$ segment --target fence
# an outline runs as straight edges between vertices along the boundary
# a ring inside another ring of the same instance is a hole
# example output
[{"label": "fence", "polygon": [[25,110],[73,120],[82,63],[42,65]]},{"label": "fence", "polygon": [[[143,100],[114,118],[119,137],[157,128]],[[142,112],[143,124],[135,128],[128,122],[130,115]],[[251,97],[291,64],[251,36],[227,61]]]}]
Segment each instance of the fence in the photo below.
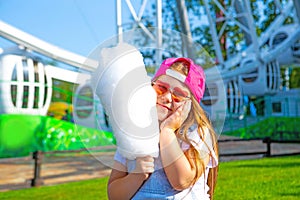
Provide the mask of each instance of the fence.
[{"label": "fence", "polygon": [[[41,177],[42,167],[43,163],[44,165],[44,159],[46,155],[56,155],[60,154],[63,155],[76,153],[89,152],[94,151],[99,152],[112,151],[116,149],[117,148],[113,145],[109,146],[101,146],[97,147],[89,148],[74,150],[69,150],[49,151],[45,152],[41,151],[36,151],[32,153],[32,155],[24,157],[16,158],[8,158],[0,159],[0,164],[12,163],[29,161],[33,161],[33,169],[32,167],[33,173],[32,177],[29,181],[25,181],[25,184],[21,183],[19,187],[17,188],[21,188],[28,187],[29,184],[31,188],[32,187],[35,187],[40,186],[44,184],[45,177]],[[26,183],[26,182],[30,182],[31,183]]]},{"label": "fence", "polygon": [[300,143],[300,140],[282,140],[272,139],[269,137],[267,137],[263,139],[230,139],[220,140],[218,141],[219,143],[232,142],[258,141],[262,141],[265,145],[266,143],[266,150],[264,151],[257,151],[247,152],[249,151],[234,153],[222,153],[219,155],[220,157],[239,156],[240,156],[261,155],[265,157],[278,156],[297,155],[299,155],[300,153],[300,152],[292,153],[287,153],[272,155],[271,146],[272,143],[291,144],[296,144]]},{"label": "fence", "polygon": [[[270,151],[272,150],[268,149],[272,147],[267,145],[267,147],[265,151],[250,151],[252,152],[246,151],[242,152],[226,153],[220,153],[220,157],[240,156],[260,155],[266,156],[267,157],[272,156],[267,152],[272,152]],[[265,141],[259,138],[257,139],[226,139],[218,140],[219,144],[222,143],[232,142],[236,143],[241,142],[261,141]]]},{"label": "fence", "polygon": [[[32,156],[30,156],[19,158],[14,158],[0,159],[0,164],[3,163],[10,163],[18,161],[25,161],[32,160],[32,158],[34,162],[33,171],[33,177],[30,184],[31,187],[35,187],[43,185],[44,178],[41,175],[43,160],[44,156],[47,155],[73,153],[77,153],[87,151],[92,151],[115,150],[115,146],[102,146],[100,147],[91,148],[85,149],[74,150],[56,151],[51,151],[47,152],[37,151],[32,154]],[[299,155],[300,153],[300,152],[289,154],[272,155],[271,152],[271,144],[274,143],[288,143],[286,144],[295,143],[300,143],[300,140],[276,140],[269,138],[271,137],[267,137],[263,139],[227,139],[219,140],[219,143],[234,142],[241,142],[262,141],[263,144],[266,144],[266,148],[265,151],[240,152],[230,153],[222,153],[221,152],[220,157],[234,156],[244,156],[257,155],[261,155],[265,157],[277,156],[292,155]]]}]

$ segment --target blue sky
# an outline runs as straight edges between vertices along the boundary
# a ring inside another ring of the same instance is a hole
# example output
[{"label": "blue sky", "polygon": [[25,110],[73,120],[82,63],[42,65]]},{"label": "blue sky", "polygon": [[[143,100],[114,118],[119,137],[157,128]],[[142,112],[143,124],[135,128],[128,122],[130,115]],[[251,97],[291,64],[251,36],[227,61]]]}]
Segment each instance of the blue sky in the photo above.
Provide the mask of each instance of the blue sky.
[{"label": "blue sky", "polygon": [[[98,45],[104,41],[116,35],[116,10],[115,6],[116,0],[0,0],[0,20],[43,40],[64,49],[81,55],[86,56]],[[123,11],[124,13],[123,18],[124,22],[129,21],[129,11],[123,0]],[[131,0],[137,10],[139,9],[140,0]],[[0,42],[0,47],[3,47],[3,43]]]}]

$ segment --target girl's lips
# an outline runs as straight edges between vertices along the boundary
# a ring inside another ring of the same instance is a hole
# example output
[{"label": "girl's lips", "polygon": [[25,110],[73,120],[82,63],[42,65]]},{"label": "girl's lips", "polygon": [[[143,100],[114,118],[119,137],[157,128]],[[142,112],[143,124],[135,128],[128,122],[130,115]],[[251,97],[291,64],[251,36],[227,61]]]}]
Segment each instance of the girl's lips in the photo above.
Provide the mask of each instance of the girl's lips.
[{"label": "girl's lips", "polygon": [[167,109],[170,111],[172,111],[171,108],[168,107],[164,105],[158,103],[156,104]]}]

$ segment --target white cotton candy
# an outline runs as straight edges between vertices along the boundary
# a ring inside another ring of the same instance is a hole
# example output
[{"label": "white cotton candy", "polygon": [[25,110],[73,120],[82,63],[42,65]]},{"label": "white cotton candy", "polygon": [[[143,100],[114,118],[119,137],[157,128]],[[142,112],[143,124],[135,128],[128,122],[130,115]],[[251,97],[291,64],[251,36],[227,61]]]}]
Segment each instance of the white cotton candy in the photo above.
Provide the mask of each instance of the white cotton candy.
[{"label": "white cotton candy", "polygon": [[138,157],[149,155],[154,157],[158,157],[159,128],[156,109],[156,94],[151,85],[151,78],[147,74],[143,60],[142,54],[134,47],[128,44],[122,43],[115,47],[103,49],[101,52],[99,65],[92,77],[92,83],[95,93],[99,97],[104,108],[109,118],[117,144],[118,151],[125,157],[129,159],[134,159]]}]

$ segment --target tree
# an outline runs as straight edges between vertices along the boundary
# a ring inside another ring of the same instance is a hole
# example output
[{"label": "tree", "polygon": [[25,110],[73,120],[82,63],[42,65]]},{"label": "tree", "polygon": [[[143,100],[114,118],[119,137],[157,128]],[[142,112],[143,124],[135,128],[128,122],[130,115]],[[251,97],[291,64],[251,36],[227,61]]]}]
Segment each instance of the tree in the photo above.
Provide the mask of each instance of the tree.
[{"label": "tree", "polygon": [[[238,5],[237,0],[211,0],[209,1],[210,10],[212,11],[214,19],[220,21],[215,25],[219,34],[223,26],[222,34],[219,37],[223,56],[225,59],[229,59],[231,55],[234,55],[239,52],[242,51],[250,44],[249,37],[245,31],[244,31],[232,20],[227,21],[224,29],[223,25],[226,23],[219,18],[225,16],[221,9],[217,6],[216,2],[218,2],[226,9],[231,10],[233,16],[237,16],[242,11],[238,9],[243,5]],[[197,1],[193,0],[186,0],[185,3],[187,9],[192,36],[194,42],[201,44],[211,57],[215,58],[216,57],[212,38],[210,32],[210,28],[206,18],[207,14],[204,8],[204,0]],[[274,0],[249,0],[255,24],[256,33],[258,37],[267,29],[281,11],[280,9]],[[176,0],[162,0],[163,10],[163,29],[169,29],[181,32],[184,32],[180,24],[180,17],[178,12]],[[153,27],[155,23],[154,21],[156,13],[155,6],[153,3],[152,8],[152,12],[148,12],[146,16],[142,19],[144,24]],[[245,19],[241,17],[237,17],[234,19],[244,25],[246,25]],[[291,16],[286,19],[285,24],[293,23],[293,19]],[[279,0],[280,6],[287,4],[288,0]]]}]

